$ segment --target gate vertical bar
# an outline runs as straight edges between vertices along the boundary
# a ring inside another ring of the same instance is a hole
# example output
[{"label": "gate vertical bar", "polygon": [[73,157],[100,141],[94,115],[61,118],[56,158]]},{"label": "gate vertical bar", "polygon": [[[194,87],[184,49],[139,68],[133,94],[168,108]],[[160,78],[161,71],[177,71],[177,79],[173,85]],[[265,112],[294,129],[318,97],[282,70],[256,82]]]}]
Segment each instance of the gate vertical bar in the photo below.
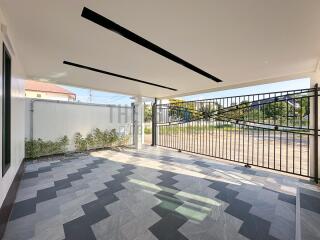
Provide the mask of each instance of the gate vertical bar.
[{"label": "gate vertical bar", "polygon": [[32,99],[30,102],[30,137],[29,135],[31,142],[32,140],[32,144],[33,144],[34,136],[34,105],[36,100]]},{"label": "gate vertical bar", "polygon": [[[191,101],[184,101],[176,103],[162,104],[156,104],[157,110],[153,105],[153,109],[157,117],[153,124],[153,145],[160,145],[179,150],[184,149],[188,152],[211,156],[241,163],[313,178],[319,178],[319,172],[315,173],[313,166],[320,168],[319,162],[311,159],[311,155],[319,159],[318,147],[312,148],[312,143],[319,144],[319,98],[318,87],[314,88],[244,95],[230,97]],[[163,128],[162,135],[158,136],[160,127]],[[308,120],[315,120],[315,130],[313,122]],[[313,126],[310,128],[310,121]]]},{"label": "gate vertical bar", "polygon": [[318,183],[318,163],[319,159],[318,142],[318,104],[318,84],[315,84],[314,91],[314,155],[315,177],[315,182]]}]

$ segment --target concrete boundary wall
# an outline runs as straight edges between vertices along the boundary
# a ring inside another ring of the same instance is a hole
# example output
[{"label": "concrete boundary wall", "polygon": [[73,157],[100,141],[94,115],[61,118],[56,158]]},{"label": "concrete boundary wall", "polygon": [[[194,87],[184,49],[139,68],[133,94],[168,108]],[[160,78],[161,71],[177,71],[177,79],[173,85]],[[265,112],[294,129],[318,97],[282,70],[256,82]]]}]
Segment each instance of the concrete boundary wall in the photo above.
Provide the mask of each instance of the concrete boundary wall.
[{"label": "concrete boundary wall", "polygon": [[[69,138],[70,142],[69,146],[69,150],[74,150],[73,140],[75,132],[80,132],[84,137],[94,129],[98,128],[102,130],[109,130],[114,129],[121,134],[132,135],[132,118],[133,114],[131,106],[110,105],[92,104],[72,102],[32,99],[26,99],[25,117],[26,115],[25,128],[26,130],[25,135],[26,139],[36,139],[40,138],[44,140],[52,140],[54,141],[65,135]],[[130,143],[132,143],[132,138],[130,138]]]}]

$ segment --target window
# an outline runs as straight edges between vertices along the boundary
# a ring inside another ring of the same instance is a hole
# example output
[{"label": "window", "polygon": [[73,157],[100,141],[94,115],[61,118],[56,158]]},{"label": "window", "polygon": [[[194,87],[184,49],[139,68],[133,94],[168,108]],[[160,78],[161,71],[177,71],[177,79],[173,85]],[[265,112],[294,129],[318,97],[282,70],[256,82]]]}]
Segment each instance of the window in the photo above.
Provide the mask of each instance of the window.
[{"label": "window", "polygon": [[2,175],[5,175],[6,171],[9,169],[11,160],[11,58],[9,53],[5,45],[3,43],[3,64],[2,79],[3,83],[2,90],[3,91],[2,96]]}]

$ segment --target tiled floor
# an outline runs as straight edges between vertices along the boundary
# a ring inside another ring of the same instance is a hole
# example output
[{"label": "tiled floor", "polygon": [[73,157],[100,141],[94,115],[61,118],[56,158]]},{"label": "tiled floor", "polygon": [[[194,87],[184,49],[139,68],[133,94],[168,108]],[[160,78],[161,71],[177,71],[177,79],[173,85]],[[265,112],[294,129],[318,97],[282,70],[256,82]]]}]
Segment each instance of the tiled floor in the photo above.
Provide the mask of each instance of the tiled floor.
[{"label": "tiled floor", "polygon": [[175,240],[186,239],[204,240],[209,239],[295,239],[296,219],[296,191],[298,187],[317,191],[317,187],[295,178],[256,169],[248,169],[238,165],[218,162],[200,157],[159,148],[148,147],[140,151],[131,150],[94,152],[89,155],[77,155],[54,160],[27,164],[25,173],[18,192],[15,205],[5,235],[4,239],[77,239],[119,239],[124,240],[171,239]]}]

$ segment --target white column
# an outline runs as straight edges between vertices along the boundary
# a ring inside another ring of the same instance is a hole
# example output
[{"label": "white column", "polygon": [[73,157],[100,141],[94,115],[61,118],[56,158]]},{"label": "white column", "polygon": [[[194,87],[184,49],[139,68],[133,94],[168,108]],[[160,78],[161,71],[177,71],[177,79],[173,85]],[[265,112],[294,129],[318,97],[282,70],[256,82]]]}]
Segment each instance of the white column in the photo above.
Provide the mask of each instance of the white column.
[{"label": "white column", "polygon": [[[156,114],[156,122],[158,123],[162,121],[161,116],[162,116],[162,112],[161,108],[158,108]],[[157,123],[156,128],[156,140],[155,145],[157,146],[159,143],[160,138],[159,140],[160,134],[159,126]],[[159,100],[158,98],[157,103],[158,104],[162,105],[160,104],[162,104],[162,100],[161,99]]]},{"label": "white column", "polygon": [[320,68],[319,71],[313,74],[310,78],[310,84],[311,86],[309,87],[315,87],[313,86],[317,83],[320,84]]},{"label": "white column", "polygon": [[144,142],[144,104],[140,95],[139,97],[135,97],[135,101],[134,103],[135,107],[134,126],[134,144],[136,148],[137,149],[141,149]]},{"label": "white column", "polygon": [[[314,151],[314,147],[318,147],[319,150],[320,145],[319,138],[318,142],[319,142],[318,146],[315,146],[314,144],[314,140],[312,137],[312,140],[310,142],[310,153],[311,157],[310,158],[310,172],[312,176],[314,173],[314,166],[315,160]],[[320,69],[310,77],[310,87],[313,88],[317,82],[319,87],[320,87]],[[310,127],[313,128],[314,126],[314,106],[313,97],[312,100],[310,104]],[[318,177],[320,177],[320,159],[317,159],[318,163]],[[318,103],[318,111],[320,114],[320,103]],[[320,118],[318,118],[318,126],[320,126]],[[318,97],[319,99],[320,102],[320,97]]]}]

